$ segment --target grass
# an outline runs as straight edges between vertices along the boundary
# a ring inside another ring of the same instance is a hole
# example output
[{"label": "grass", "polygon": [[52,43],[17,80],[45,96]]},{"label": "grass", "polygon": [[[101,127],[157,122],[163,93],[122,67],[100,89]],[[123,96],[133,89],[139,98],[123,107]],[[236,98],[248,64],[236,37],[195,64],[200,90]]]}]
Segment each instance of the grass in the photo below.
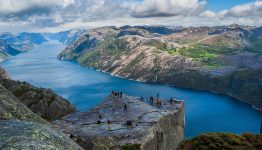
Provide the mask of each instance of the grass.
[{"label": "grass", "polygon": [[134,144],[130,145],[125,145],[121,147],[121,150],[141,150],[140,147],[140,145],[138,144]]},{"label": "grass", "polygon": [[187,58],[191,58],[197,61],[203,62],[204,66],[217,68],[218,67],[222,67],[223,65],[224,64],[216,59],[219,55],[224,54],[230,54],[234,52],[236,52],[229,49],[224,48],[224,49],[217,48],[215,47],[219,47],[220,44],[217,45],[213,47],[211,47],[203,45],[195,45],[190,47],[174,48],[168,48],[162,43],[154,43],[153,46],[155,46],[158,50],[167,52],[171,55],[181,55]]},{"label": "grass", "polygon": [[95,64],[105,57],[110,56],[114,56],[118,57],[125,53],[130,49],[127,48],[127,44],[128,44],[125,40],[117,38],[112,37],[108,37],[108,38],[101,42],[97,44],[95,48],[91,49],[88,49],[78,60],[79,63],[86,66],[93,67],[95,66]]}]

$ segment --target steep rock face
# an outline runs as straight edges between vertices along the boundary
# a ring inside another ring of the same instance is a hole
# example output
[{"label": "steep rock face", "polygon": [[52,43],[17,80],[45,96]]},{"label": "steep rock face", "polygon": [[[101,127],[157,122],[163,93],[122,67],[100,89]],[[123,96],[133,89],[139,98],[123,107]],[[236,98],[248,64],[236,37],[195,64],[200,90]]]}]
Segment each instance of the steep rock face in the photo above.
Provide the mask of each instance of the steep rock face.
[{"label": "steep rock face", "polygon": [[[63,118],[52,123],[57,127],[61,129],[65,133],[74,135],[75,141],[84,148],[89,150],[116,149],[122,149],[127,148],[131,149],[152,150],[175,150],[184,137],[184,110],[183,102],[179,101],[173,101],[173,103],[162,101],[162,107],[157,107],[155,102],[154,104],[150,104],[149,100],[142,101],[135,97],[124,95],[122,99],[112,95],[107,98],[98,106],[88,112],[71,114]],[[132,125],[127,125],[128,120],[132,120]],[[124,105],[127,105],[127,111],[124,110]],[[110,120],[110,125],[107,124],[108,120]]]},{"label": "steep rock face", "polygon": [[262,93],[261,82],[262,78],[261,74],[262,66],[262,50],[260,28],[232,25],[233,26],[210,27],[195,27],[185,28],[169,34],[162,34],[156,35],[156,33],[146,28],[125,26],[120,28],[110,27],[99,28],[91,30],[81,37],[74,43],[68,46],[57,58],[76,61],[83,66],[97,69],[110,74],[140,81],[152,82],[173,85],[185,88],[190,88],[198,90],[205,90],[228,95],[261,109],[262,109],[262,100],[261,102]]},{"label": "steep rock face", "polygon": [[25,106],[14,96],[7,90],[1,85],[0,86],[0,120],[16,119],[30,121],[34,122],[47,123],[46,121],[45,121],[40,117],[32,112]]},{"label": "steep rock face", "polygon": [[71,149],[69,150],[82,149],[69,138],[62,133],[55,130],[49,125],[47,121],[44,120],[40,117],[34,113],[23,104],[19,100],[1,85],[0,86],[0,149],[4,150],[15,149]]},{"label": "steep rock face", "polygon": [[43,33],[43,34],[47,39],[51,40],[55,40],[60,42],[61,43],[68,45],[76,41],[79,36],[85,32],[85,30],[68,30],[70,31],[65,31],[54,33]]},{"label": "steep rock face", "polygon": [[35,113],[42,117],[43,118],[50,121],[55,120],[70,113],[75,112],[76,108],[66,100],[56,94],[50,89],[38,88],[33,86],[28,83],[24,82],[9,80],[11,79],[6,79],[2,78],[0,81],[1,84],[11,92],[23,103],[30,109]]},{"label": "steep rock face", "polygon": [[20,34],[16,35],[16,38],[22,41],[29,41],[35,44],[41,44],[48,41],[47,40],[41,33],[30,33],[24,32],[22,33],[18,33]]}]

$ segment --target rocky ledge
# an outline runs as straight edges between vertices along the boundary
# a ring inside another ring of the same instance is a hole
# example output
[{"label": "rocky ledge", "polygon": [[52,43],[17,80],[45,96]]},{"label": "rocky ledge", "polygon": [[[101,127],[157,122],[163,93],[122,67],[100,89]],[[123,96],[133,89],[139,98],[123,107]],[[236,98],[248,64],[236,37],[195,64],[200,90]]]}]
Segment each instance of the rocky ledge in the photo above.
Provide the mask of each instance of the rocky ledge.
[{"label": "rocky ledge", "polygon": [[146,99],[143,100],[139,98],[125,95],[120,99],[120,96],[110,95],[99,105],[91,110],[83,113],[79,112],[64,117],[60,120],[53,122],[54,126],[60,129],[65,133],[69,135],[81,146],[86,149],[94,149],[98,150],[103,149],[125,149],[158,150],[173,150],[177,148],[179,143],[184,139],[184,108],[183,101],[161,101],[161,105],[157,106],[155,101],[153,103]]},{"label": "rocky ledge", "polygon": [[76,111],[76,108],[69,102],[53,92],[51,89],[39,88],[35,87],[32,85],[26,82],[15,81],[10,79],[2,78],[0,78],[0,84],[2,85],[24,104],[32,111],[48,121],[52,121],[57,119],[68,114]]},{"label": "rocky ledge", "polygon": [[83,149],[61,132],[55,130],[51,125],[29,109],[22,103],[13,95],[1,85],[0,86],[0,150],[21,149],[36,149],[34,150],[43,149],[49,150],[52,149],[65,149],[72,150]]}]

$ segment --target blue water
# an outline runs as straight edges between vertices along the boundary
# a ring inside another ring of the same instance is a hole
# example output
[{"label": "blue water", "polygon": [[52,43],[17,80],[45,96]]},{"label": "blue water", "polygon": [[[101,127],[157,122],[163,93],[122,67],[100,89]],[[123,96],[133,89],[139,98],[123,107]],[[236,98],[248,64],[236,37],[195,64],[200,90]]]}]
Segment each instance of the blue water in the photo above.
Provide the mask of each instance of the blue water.
[{"label": "blue water", "polygon": [[2,65],[9,73],[13,79],[29,82],[34,85],[53,89],[54,91],[70,101],[81,111],[85,111],[93,107],[102,101],[104,97],[108,95],[113,90],[119,90],[131,95],[148,97],[152,95],[156,97],[156,93],[160,93],[160,97],[165,98],[173,97],[184,98],[185,103],[186,123],[185,135],[187,138],[195,136],[201,133],[210,132],[231,132],[238,133],[249,132],[258,133],[262,117],[262,113],[254,109],[248,105],[237,101],[228,97],[205,92],[201,92],[154,84],[136,82],[115,77],[90,69],[84,68],[73,62],[65,61],[59,61],[56,57],[66,46],[54,42],[50,42],[39,46],[29,52],[18,55],[2,63]]}]

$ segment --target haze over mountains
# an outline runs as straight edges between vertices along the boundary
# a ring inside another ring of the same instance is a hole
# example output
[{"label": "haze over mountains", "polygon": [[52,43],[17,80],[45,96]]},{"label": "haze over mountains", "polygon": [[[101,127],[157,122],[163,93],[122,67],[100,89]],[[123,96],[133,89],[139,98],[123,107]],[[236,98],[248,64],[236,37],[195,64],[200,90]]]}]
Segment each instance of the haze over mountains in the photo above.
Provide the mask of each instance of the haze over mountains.
[{"label": "haze over mountains", "polygon": [[0,61],[2,61],[6,59],[10,56],[14,56],[20,53],[32,50],[33,49],[35,45],[37,45],[41,44],[50,40],[58,41],[59,42],[67,45],[70,44],[77,39],[84,30],[69,30],[71,31],[66,31],[55,33],[30,33],[24,32],[16,34],[8,33],[9,32],[1,33],[0,34]]}]

